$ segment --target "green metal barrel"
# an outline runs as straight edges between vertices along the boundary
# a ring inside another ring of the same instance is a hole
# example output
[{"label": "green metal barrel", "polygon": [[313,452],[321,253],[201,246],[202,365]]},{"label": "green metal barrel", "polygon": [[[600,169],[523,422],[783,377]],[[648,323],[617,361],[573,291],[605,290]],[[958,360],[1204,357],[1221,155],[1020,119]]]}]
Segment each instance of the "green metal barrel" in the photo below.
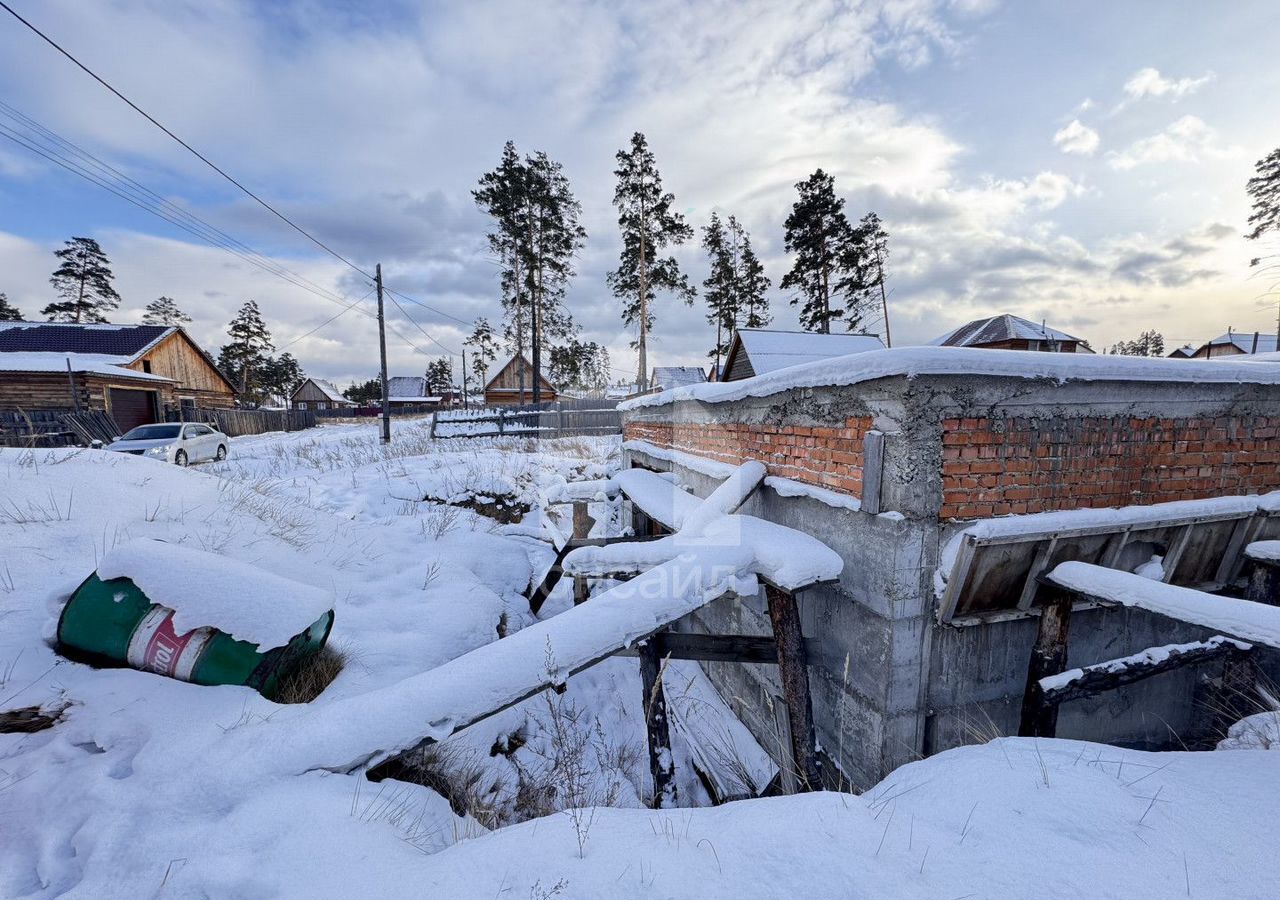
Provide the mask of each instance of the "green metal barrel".
[{"label": "green metal barrel", "polygon": [[306,629],[293,637],[285,646],[260,651],[258,645],[237,639],[215,628],[201,627],[179,635],[173,629],[174,610],[152,602],[128,577],[102,581],[95,573],[83,582],[64,607],[58,623],[57,636],[60,643],[94,660],[111,665],[124,665],[203,685],[243,685],[252,687],[270,699],[274,697],[282,679],[325,646],[334,620],[333,610],[327,611]]}]

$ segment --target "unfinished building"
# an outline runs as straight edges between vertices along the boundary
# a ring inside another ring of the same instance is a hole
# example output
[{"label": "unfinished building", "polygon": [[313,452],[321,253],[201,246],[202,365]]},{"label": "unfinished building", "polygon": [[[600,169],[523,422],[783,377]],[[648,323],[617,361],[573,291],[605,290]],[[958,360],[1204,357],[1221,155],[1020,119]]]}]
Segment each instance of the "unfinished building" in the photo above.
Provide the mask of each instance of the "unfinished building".
[{"label": "unfinished building", "polygon": [[[672,474],[677,484],[704,498],[744,460],[763,462],[769,473],[742,512],[818,537],[843,558],[842,575],[799,594],[816,740],[824,760],[823,779],[868,786],[905,762],[989,735],[1017,733],[1044,604],[1044,577],[1062,562],[1077,561],[1204,591],[1229,593],[1240,589],[1247,545],[1280,535],[1280,473],[1280,366],[1044,354],[913,347],[828,360],[743,381],[678,389],[624,403],[624,448],[629,465]],[[1202,698],[1232,660],[1232,646],[1209,643],[1205,665],[1190,665],[1062,705],[1057,735],[1153,749],[1194,744],[1214,726]],[[1086,667],[1153,647],[1213,639],[1215,630],[1138,608],[1074,596],[1068,666]],[[775,666],[706,661],[704,667],[764,746],[784,751],[778,708],[784,694]],[[763,598],[727,596],[693,612],[676,626],[681,632],[754,636],[772,634]],[[661,528],[662,511],[636,507],[638,529]],[[1275,673],[1275,656],[1256,652],[1253,662]]]}]

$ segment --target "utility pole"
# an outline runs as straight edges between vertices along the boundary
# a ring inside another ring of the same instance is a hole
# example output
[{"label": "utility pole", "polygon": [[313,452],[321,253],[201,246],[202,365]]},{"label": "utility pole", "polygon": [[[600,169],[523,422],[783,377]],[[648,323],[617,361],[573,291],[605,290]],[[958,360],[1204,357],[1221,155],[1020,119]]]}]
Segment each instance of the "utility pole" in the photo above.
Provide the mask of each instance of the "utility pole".
[{"label": "utility pole", "polygon": [[375,280],[377,299],[380,353],[381,395],[381,410],[382,426],[381,443],[386,444],[390,443],[391,437],[390,423],[389,396],[385,331],[383,288],[381,267],[380,262],[375,269]]},{"label": "utility pole", "polygon": [[462,360],[462,387],[463,409],[469,409],[466,356],[465,347],[461,350]]}]

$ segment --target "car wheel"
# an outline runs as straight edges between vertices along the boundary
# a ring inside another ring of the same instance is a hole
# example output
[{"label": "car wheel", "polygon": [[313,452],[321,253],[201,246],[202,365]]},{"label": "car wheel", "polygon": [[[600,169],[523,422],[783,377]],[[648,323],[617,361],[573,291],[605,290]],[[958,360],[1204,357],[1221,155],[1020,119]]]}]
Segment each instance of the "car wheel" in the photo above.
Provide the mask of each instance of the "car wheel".
[{"label": "car wheel", "polygon": [[187,453],[183,450],[178,450],[175,456],[175,462],[178,466],[185,467],[188,465],[188,458]]},{"label": "car wheel", "polygon": [[215,457],[215,461],[224,461],[227,457],[227,449],[225,445],[219,445]]}]

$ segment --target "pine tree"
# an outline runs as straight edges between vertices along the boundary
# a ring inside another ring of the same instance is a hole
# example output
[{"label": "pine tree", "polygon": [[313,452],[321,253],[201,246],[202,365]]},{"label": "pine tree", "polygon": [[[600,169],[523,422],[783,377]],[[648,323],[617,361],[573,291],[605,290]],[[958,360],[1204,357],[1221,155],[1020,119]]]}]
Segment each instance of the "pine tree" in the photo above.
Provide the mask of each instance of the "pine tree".
[{"label": "pine tree", "polygon": [[497,358],[499,345],[491,325],[484,317],[477,319],[472,333],[463,343],[472,348],[471,369],[477,383],[475,388],[480,391],[487,382],[487,373]]},{"label": "pine tree", "polygon": [[427,395],[441,396],[453,390],[453,363],[451,357],[441,357],[430,362],[425,370]]},{"label": "pine tree", "polygon": [[772,318],[769,308],[767,293],[771,285],[770,279],[766,276],[762,265],[752,249],[749,234],[743,231],[741,244],[738,285],[740,293],[739,308],[743,315],[742,328],[762,328],[768,325]]},{"label": "pine tree", "polygon": [[883,320],[886,344],[890,344],[885,277],[885,269],[888,257],[888,236],[878,215],[870,211],[859,222],[845,248],[840,261],[841,275],[836,284],[835,292],[846,303],[845,320],[849,331],[865,332],[868,322]]},{"label": "pine tree", "polygon": [[832,321],[843,318],[846,310],[839,305],[837,286],[847,274],[848,252],[854,233],[843,211],[844,201],[835,194],[833,177],[819,169],[806,180],[795,185],[799,195],[785,224],[785,250],[797,255],[792,267],[779,285],[785,290],[795,289],[799,294],[790,301],[795,306],[803,299],[800,315],[801,324],[807,330],[830,333]]},{"label": "pine tree", "polygon": [[145,307],[142,323],[150,325],[179,326],[192,323],[192,319],[181,310],[173,299],[166,296],[162,296]]},{"label": "pine tree", "polygon": [[1118,355],[1153,357],[1163,357],[1165,348],[1164,339],[1161,333],[1153,329],[1144,332],[1136,339],[1128,341],[1121,341],[1111,347],[1110,353]]},{"label": "pine tree", "polygon": [[276,357],[267,357],[260,366],[258,377],[260,387],[263,398],[278,401],[280,405],[284,405],[292,394],[305,379],[306,375],[297,360],[287,351]]},{"label": "pine tree", "polygon": [[249,403],[261,402],[255,388],[260,384],[263,368],[275,346],[255,301],[250,300],[245,302],[228,327],[229,342],[221,348],[218,361],[219,367],[235,382],[239,383],[242,400]]},{"label": "pine tree", "polygon": [[659,290],[668,290],[691,306],[696,293],[672,256],[659,257],[659,253],[669,246],[682,244],[693,236],[693,230],[679,213],[671,211],[675,196],[664,190],[654,157],[643,134],[637,131],[632,137],[630,150],[621,150],[615,155],[619,166],[615,171],[618,180],[614,200],[623,241],[619,267],[608,275],[608,283],[615,296],[624,301],[623,319],[626,324],[638,326],[638,370],[637,383],[643,389],[648,383],[647,354],[648,334],[654,322],[653,303]]},{"label": "pine tree", "polygon": [[381,389],[381,379],[380,375],[361,383],[353,383],[342,392],[344,397],[362,406],[374,405],[380,402],[382,394]]},{"label": "pine tree", "polygon": [[606,387],[609,378],[610,362],[607,348],[595,342],[575,340],[551,348],[550,379],[560,388],[568,387],[591,390]]},{"label": "pine tree", "polygon": [[[1247,223],[1253,228],[1246,236],[1249,240],[1258,240],[1270,231],[1280,232],[1280,147],[1256,163],[1255,168],[1256,174],[1247,182],[1246,191],[1252,200],[1252,210]],[[1258,260],[1252,262],[1257,265]]]},{"label": "pine tree", "polygon": [[513,142],[508,141],[498,167],[482,176],[473,196],[478,206],[492,217],[493,226],[488,238],[490,249],[500,262],[503,303],[507,318],[503,333],[520,361],[518,377],[523,403],[525,378],[523,358],[526,348],[531,348],[534,373],[531,379],[534,402],[539,402],[543,347],[549,339],[567,339],[576,332],[562,299],[574,274],[573,259],[587,237],[580,223],[581,208],[560,165],[541,151],[521,160]]},{"label": "pine tree", "polygon": [[96,240],[84,237],[72,237],[63,248],[53,253],[61,262],[49,280],[62,301],[48,304],[42,311],[49,321],[82,324],[107,323],[106,313],[118,307],[121,298],[112,285],[113,276],[108,259]]},{"label": "pine tree", "polygon": [[0,321],[4,321],[19,322],[24,320],[20,311],[14,306],[10,304],[5,293],[0,292]]},{"label": "pine tree", "polygon": [[739,295],[734,259],[726,239],[725,228],[718,215],[713,212],[709,222],[704,228],[702,245],[708,254],[710,265],[710,274],[703,282],[703,298],[707,307],[706,319],[716,326],[716,345],[707,355],[713,359],[718,372],[722,356],[727,353],[727,345],[737,324]]}]

